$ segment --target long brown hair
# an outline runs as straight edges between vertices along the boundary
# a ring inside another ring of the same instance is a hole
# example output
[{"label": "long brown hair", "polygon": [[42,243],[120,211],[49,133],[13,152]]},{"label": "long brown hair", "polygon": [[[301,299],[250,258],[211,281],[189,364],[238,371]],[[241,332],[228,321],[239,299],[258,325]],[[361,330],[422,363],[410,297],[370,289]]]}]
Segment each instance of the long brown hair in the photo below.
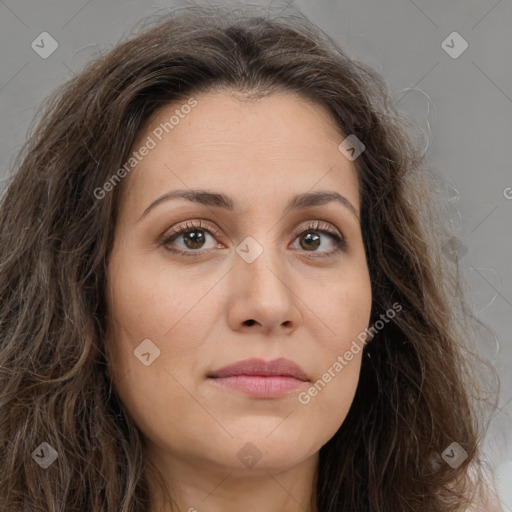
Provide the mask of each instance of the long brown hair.
[{"label": "long brown hair", "polygon": [[[104,342],[107,328],[105,294],[107,262],[113,239],[119,196],[128,178],[98,199],[97,192],[127,160],[140,127],[156,110],[172,101],[214,89],[236,91],[249,99],[291,90],[327,108],[343,136],[353,134],[364,143],[365,151],[354,161],[360,185],[362,230],[372,284],[372,325],[397,302],[403,309],[379,331],[365,348],[358,388],[350,412],[336,434],[320,451],[316,504],[319,512],[461,511],[469,499],[476,479],[468,477],[470,465],[481,472],[479,442],[483,433],[476,410],[477,387],[467,348],[467,314],[453,254],[439,249],[442,238],[431,193],[433,178],[423,167],[424,154],[409,134],[411,127],[397,112],[381,76],[350,57],[297,10],[288,16],[270,16],[270,10],[254,15],[225,8],[196,5],[159,17],[136,36],[126,39],[53,93],[44,106],[16,164],[16,171],[2,199],[0,214],[0,509],[6,512],[72,511],[143,512],[148,505],[147,469],[140,431],[126,412],[111,384]],[[455,441],[469,456],[456,469],[445,463],[439,454]],[[47,469],[36,463],[37,452],[49,454],[49,445],[59,456]]]}]

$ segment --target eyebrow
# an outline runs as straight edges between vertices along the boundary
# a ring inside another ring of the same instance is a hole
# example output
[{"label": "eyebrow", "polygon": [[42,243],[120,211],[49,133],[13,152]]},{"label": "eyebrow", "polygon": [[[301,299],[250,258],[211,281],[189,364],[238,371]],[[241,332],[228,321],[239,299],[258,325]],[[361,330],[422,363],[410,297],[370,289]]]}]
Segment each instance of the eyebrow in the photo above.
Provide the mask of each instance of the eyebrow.
[{"label": "eyebrow", "polygon": [[[222,193],[208,191],[206,190],[194,189],[180,190],[182,189],[169,192],[159,197],[148,206],[136,222],[142,220],[153,208],[162,203],[171,200],[180,198],[207,206],[222,208],[231,211],[235,210],[235,203],[232,198]],[[295,211],[318,206],[324,205],[328,203],[335,202],[342,205],[347,209],[359,220],[359,216],[356,209],[348,199],[339,193],[332,191],[319,191],[299,194],[291,198],[284,211],[285,214]]]}]

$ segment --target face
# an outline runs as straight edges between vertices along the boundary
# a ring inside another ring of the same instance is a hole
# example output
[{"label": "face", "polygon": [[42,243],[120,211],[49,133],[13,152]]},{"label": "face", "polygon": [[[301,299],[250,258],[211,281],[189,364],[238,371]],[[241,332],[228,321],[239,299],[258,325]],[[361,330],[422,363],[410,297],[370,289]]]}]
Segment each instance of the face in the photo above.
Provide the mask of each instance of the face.
[{"label": "face", "polygon": [[[371,288],[359,220],[360,204],[355,166],[337,149],[343,138],[324,109],[293,93],[277,94],[255,101],[242,101],[229,93],[213,92],[160,109],[145,126],[133,148],[141,157],[123,185],[113,248],[109,259],[107,297],[109,313],[108,348],[114,387],[145,438],[149,455],[179,467],[220,468],[241,472],[282,471],[314,458],[343,422],[352,403],[359,376],[362,352],[352,351],[351,361],[343,357],[370,322]],[[301,195],[325,192],[342,199],[325,201]],[[188,198],[167,195],[179,190],[189,193]],[[220,195],[191,195],[192,189]]]}]

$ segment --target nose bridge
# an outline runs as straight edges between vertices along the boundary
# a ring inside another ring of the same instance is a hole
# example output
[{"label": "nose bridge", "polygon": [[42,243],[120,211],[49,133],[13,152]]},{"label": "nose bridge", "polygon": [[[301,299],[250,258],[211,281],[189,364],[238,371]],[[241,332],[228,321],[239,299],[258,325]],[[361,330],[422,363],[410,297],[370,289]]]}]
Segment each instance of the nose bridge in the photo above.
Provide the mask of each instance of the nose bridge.
[{"label": "nose bridge", "polygon": [[301,314],[293,291],[292,274],[289,267],[287,248],[288,241],[277,228],[275,213],[268,211],[252,217],[252,222],[244,225],[241,232],[243,237],[235,248],[236,253],[232,270],[230,287],[231,298],[228,310],[228,321],[234,330],[261,329],[266,335],[283,333],[285,328],[288,335],[301,324]]},{"label": "nose bridge", "polygon": [[273,240],[272,231],[266,230],[258,231],[258,234],[248,236],[237,246],[236,251],[239,258],[235,266],[236,280],[241,284],[248,296],[258,299],[262,304],[266,304],[281,308],[292,301],[291,283],[287,283],[286,263],[283,259],[282,247]]}]

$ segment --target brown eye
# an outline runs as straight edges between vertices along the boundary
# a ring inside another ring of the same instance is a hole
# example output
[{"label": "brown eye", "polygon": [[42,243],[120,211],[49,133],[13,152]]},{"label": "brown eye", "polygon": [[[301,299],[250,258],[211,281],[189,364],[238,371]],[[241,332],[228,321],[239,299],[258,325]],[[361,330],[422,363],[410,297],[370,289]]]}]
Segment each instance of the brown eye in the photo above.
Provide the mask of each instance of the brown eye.
[{"label": "brown eye", "polygon": [[[317,222],[312,225],[308,226],[297,234],[297,237],[300,248],[307,252],[314,253],[318,253],[318,257],[328,257],[338,253],[346,248],[346,240],[340,232],[329,224],[321,222]],[[317,249],[322,248],[329,243],[325,240],[331,240],[331,244],[335,249],[325,251]]]},{"label": "brown eye", "polygon": [[307,232],[307,235],[300,235],[300,246],[306,250],[316,250],[320,245],[320,240],[321,236],[317,233]]},{"label": "brown eye", "polygon": [[189,249],[200,249],[204,245],[205,241],[205,231],[195,229],[193,230],[186,231],[182,233],[185,246]]},{"label": "brown eye", "polygon": [[[214,241],[216,236],[220,236],[220,231],[216,228],[206,229],[204,225],[199,221],[191,221],[170,231],[163,236],[160,242],[168,251],[187,256],[199,256],[205,252],[208,237],[211,237]],[[302,229],[295,237],[298,241],[301,249],[306,252],[310,253],[316,257],[327,257],[332,256],[345,249],[346,245],[345,239],[340,232],[329,224],[317,221],[317,222]],[[329,241],[334,249],[328,250],[318,250],[323,249],[326,244],[328,249]],[[181,242],[182,247],[177,246],[177,242]],[[215,248],[215,244],[210,247]],[[220,243],[216,247],[222,246]]]},{"label": "brown eye", "polygon": [[[179,253],[186,255],[199,255],[205,251],[200,251],[205,245],[209,236],[215,240],[215,235],[220,234],[217,229],[212,228],[212,230],[206,229],[200,221],[198,222],[191,222],[177,228],[165,234],[160,242],[167,249],[172,252]],[[183,248],[177,247],[176,249],[176,242],[181,241],[183,245]]]}]

